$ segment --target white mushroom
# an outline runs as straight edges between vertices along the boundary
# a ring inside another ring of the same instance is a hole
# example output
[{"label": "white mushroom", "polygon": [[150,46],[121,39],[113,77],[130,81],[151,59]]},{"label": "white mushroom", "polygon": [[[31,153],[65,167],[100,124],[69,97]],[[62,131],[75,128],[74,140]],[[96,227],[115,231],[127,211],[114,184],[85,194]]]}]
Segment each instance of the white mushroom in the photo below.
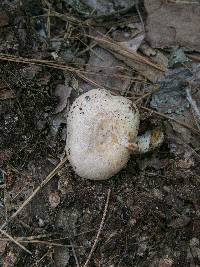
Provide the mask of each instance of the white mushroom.
[{"label": "white mushroom", "polygon": [[76,173],[82,178],[94,180],[104,180],[111,177],[123,168],[126,164],[132,151],[135,152],[145,152],[156,147],[162,143],[163,135],[160,131],[148,132],[142,137],[137,138],[139,123],[139,112],[135,104],[125,97],[112,95],[109,91],[102,89],[94,89],[81,95],[75,100],[70,109],[67,120],[67,132],[66,151],[70,162]]}]

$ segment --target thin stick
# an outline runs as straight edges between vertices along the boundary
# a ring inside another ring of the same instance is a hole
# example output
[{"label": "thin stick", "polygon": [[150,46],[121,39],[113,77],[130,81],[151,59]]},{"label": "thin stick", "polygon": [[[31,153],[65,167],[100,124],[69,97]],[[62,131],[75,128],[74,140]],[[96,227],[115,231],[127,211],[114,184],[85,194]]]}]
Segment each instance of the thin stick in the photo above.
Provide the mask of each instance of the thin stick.
[{"label": "thin stick", "polygon": [[192,110],[193,119],[194,119],[196,126],[200,132],[200,125],[198,121],[197,120],[194,110]]},{"label": "thin stick", "polygon": [[48,36],[49,40],[51,37],[51,23],[50,18],[51,10],[49,6],[48,11],[47,24],[47,28]]},{"label": "thin stick", "polygon": [[113,41],[113,40],[102,35],[101,37],[102,38],[91,35],[84,34],[89,38],[90,38],[96,42],[100,45],[104,45],[106,49],[108,49],[116,53],[120,53],[124,56],[131,59],[143,64],[147,64],[147,65],[152,67],[162,72],[166,71],[164,70],[166,69],[162,66],[153,62],[146,57],[141,55],[140,54],[122,46],[116,42]]},{"label": "thin stick", "polygon": [[[44,240],[24,240],[24,239],[19,237],[19,238],[14,239],[16,244],[23,248],[23,246],[18,242],[24,243],[39,244],[43,244],[49,246],[53,246],[62,247],[71,248],[72,250],[72,247],[75,249],[74,245],[64,245],[60,243],[52,242],[53,240],[48,241]],[[10,239],[9,237],[7,238],[0,238],[0,241],[9,241]],[[76,247],[80,247],[82,246],[78,246]],[[26,251],[28,252],[27,248]],[[2,231],[4,230],[0,230],[1,231]],[[9,236],[8,234],[6,235]]]},{"label": "thin stick", "polygon": [[[14,239],[16,241],[13,241],[13,239],[11,240],[14,242],[18,245],[22,248],[24,249],[22,245],[18,242],[24,243],[28,243],[35,244],[33,243],[39,244],[43,244],[48,246],[52,246],[63,247],[72,248],[72,246],[70,245],[64,245],[59,243],[51,242],[43,240],[20,240],[18,241]],[[11,239],[9,238],[0,238],[0,241],[8,241]],[[4,231],[2,230],[0,230],[0,231]]]},{"label": "thin stick", "polygon": [[192,98],[191,88],[186,88],[187,98],[188,101],[195,112],[197,116],[199,121],[200,121],[200,111],[195,100]]},{"label": "thin stick", "polygon": [[69,245],[64,245],[59,243],[51,242],[43,240],[29,240],[31,241],[27,240],[24,240],[20,242],[26,243],[30,243],[35,244],[33,243],[39,244],[43,244],[48,246],[52,246],[65,247],[70,248],[73,246]]},{"label": "thin stick", "polygon": [[11,215],[9,219],[0,226],[0,230],[1,230],[12,220],[27,206],[38,192],[54,177],[57,173],[60,167],[66,162],[67,158],[67,155],[50,173],[42,182],[33,192],[23,203],[18,209],[16,212]]},{"label": "thin stick", "polygon": [[139,9],[138,3],[135,4],[135,5],[137,13],[138,13],[139,18],[142,25],[143,31],[145,34],[145,28],[143,19]]},{"label": "thin stick", "polygon": [[38,265],[44,258],[48,256],[49,252],[49,248],[48,251],[38,260],[32,265],[31,266],[31,267],[35,266],[37,267],[40,265]]},{"label": "thin stick", "polygon": [[32,253],[22,245],[16,240],[5,231],[1,229],[0,228],[0,232],[5,235],[8,239],[17,245],[26,252],[32,255]]},{"label": "thin stick", "polygon": [[[114,77],[119,78],[130,79],[134,81],[137,80],[135,81],[145,82],[142,80],[138,80],[129,75],[114,74],[104,73],[103,74],[98,72],[93,71],[89,71],[68,66],[63,64],[57,63],[51,61],[45,60],[32,59],[28,58],[18,57],[7,54],[1,54],[0,52],[0,60],[10,61],[13,62],[27,64],[38,65],[40,66],[53,68],[63,70],[67,70],[71,72],[76,73],[78,76],[78,73],[99,75],[109,77]],[[99,67],[95,65],[93,66],[92,64],[92,69],[99,68]],[[110,68],[108,67],[102,67],[101,65],[101,68]],[[113,67],[112,69],[116,68],[117,67]]]},{"label": "thin stick", "polygon": [[188,57],[193,60],[200,61],[200,56],[198,55],[191,54],[187,54],[187,58]]},{"label": "thin stick", "polygon": [[76,264],[77,267],[81,267],[80,266],[76,253],[74,245],[72,241],[70,241],[72,251]]},{"label": "thin stick", "polygon": [[109,201],[110,197],[111,189],[109,189],[107,195],[107,197],[105,206],[102,218],[97,234],[92,247],[87,259],[83,267],[87,267],[89,262],[91,259],[93,253],[96,248],[98,241],[100,235],[104,224],[106,215],[107,213]]},{"label": "thin stick", "polygon": [[185,123],[175,119],[176,118],[173,118],[162,113],[156,111],[152,109],[142,106],[140,108],[155,114],[164,118],[168,119],[177,123],[186,128],[191,130],[194,133],[200,136],[200,132],[196,129]]},{"label": "thin stick", "polygon": [[135,101],[136,104],[145,98],[151,95],[155,92],[159,90],[160,88],[159,84],[158,86],[157,84],[155,87],[155,89],[154,89],[150,92],[146,93],[139,98]]}]

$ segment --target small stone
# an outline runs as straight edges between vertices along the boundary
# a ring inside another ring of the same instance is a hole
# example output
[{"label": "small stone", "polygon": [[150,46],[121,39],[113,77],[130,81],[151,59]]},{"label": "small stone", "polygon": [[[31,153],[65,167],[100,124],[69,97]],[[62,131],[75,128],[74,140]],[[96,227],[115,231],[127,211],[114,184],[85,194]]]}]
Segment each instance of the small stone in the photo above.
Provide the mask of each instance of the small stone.
[{"label": "small stone", "polygon": [[160,190],[155,188],[154,190],[153,188],[153,193],[154,197],[155,197],[160,200],[161,200],[163,199],[163,195],[161,191]]},{"label": "small stone", "polygon": [[171,267],[173,263],[173,260],[169,258],[163,258],[165,259],[161,259],[159,262],[159,265],[157,266],[162,267]]},{"label": "small stone", "polygon": [[49,201],[52,208],[56,208],[60,203],[60,199],[59,192],[57,191],[50,193],[49,197]]},{"label": "small stone", "polygon": [[133,226],[137,223],[137,220],[135,219],[130,219],[129,222],[130,225]]},{"label": "small stone", "polygon": [[147,244],[146,243],[142,243],[142,245],[141,243],[138,249],[137,254],[137,255],[141,257],[143,256],[147,248]]},{"label": "small stone", "polygon": [[190,247],[199,246],[199,239],[198,239],[195,237],[193,237],[190,241]]},{"label": "small stone", "polygon": [[171,191],[170,187],[168,186],[163,186],[163,190],[168,193]]},{"label": "small stone", "polygon": [[39,219],[38,223],[39,227],[44,227],[45,223],[43,219],[39,218]]}]

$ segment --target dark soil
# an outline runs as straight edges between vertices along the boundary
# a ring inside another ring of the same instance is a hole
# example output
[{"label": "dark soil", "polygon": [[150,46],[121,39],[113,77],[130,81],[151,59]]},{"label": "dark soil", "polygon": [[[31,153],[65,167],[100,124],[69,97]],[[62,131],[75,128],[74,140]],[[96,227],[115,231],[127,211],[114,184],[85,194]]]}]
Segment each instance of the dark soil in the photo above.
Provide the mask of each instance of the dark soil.
[{"label": "dark soil", "polygon": [[[133,266],[142,267],[199,266],[200,258],[199,240],[200,236],[200,171],[198,154],[184,159],[185,153],[193,149],[188,145],[174,143],[166,137],[164,143],[158,150],[146,155],[132,157],[126,168],[108,181],[98,182],[83,180],[75,174],[69,163],[65,164],[54,178],[33,199],[27,206],[4,230],[16,239],[21,236],[26,242],[20,243],[33,253],[30,255],[9,240],[2,234],[0,244],[0,266],[49,266],[65,267],[83,266],[88,256],[100,225],[108,192],[111,188],[111,194],[105,222],[95,250],[88,266],[117,267]],[[56,165],[64,155],[66,122],[61,120],[58,127],[54,129],[55,109],[60,101],[54,94],[56,86],[66,82],[66,71],[39,65],[26,64],[14,61],[0,60],[0,210],[0,223],[3,224],[21,205]],[[47,25],[48,6],[45,1],[34,0],[30,1],[5,1],[0,2],[0,53],[14,55],[18,57],[40,59],[53,61],[52,52],[56,52],[58,56],[55,62],[82,68],[90,56],[89,51],[77,57],[78,53],[85,49],[89,41],[84,34],[88,33],[90,28],[104,25],[108,31],[114,24],[138,15],[133,7],[120,17],[91,18],[80,13],[65,1],[50,1],[52,10],[76,18],[74,23],[71,19],[67,22],[57,17],[51,17],[51,36],[48,36]],[[141,131],[158,126],[166,130],[166,120],[154,115],[142,112]],[[82,84],[81,78],[72,73],[68,73],[72,90],[69,101],[72,102],[75,96],[80,93],[71,85],[77,81]],[[53,38],[61,39],[60,45],[52,46]],[[88,22],[88,27],[80,26],[77,21]],[[71,53],[71,58],[67,57],[66,52]],[[71,28],[71,35],[67,32]],[[175,146],[175,153],[172,146]]]}]

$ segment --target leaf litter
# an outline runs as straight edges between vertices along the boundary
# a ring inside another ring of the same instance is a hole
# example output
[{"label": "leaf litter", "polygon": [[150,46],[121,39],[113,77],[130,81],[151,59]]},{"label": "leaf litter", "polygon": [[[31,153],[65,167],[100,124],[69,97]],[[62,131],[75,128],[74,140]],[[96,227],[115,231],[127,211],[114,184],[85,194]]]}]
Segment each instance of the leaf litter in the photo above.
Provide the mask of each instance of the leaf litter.
[{"label": "leaf litter", "polygon": [[[196,3],[179,3],[171,1],[143,1],[79,1],[22,1],[21,6],[18,0],[11,3],[3,0],[0,15],[0,138],[0,167],[4,177],[0,186],[1,229],[6,232],[1,232],[1,260],[3,266],[150,266],[194,266],[199,259],[199,235],[200,209],[199,196],[199,108],[200,104],[199,87],[199,62],[198,55],[192,51],[199,52],[198,33],[195,29],[196,25],[198,7]],[[140,132],[156,127],[162,128],[165,133],[165,142],[160,149],[147,155],[134,156],[119,174],[107,181],[100,183],[81,180],[74,172],[64,156],[64,149],[67,130],[66,118],[70,105],[77,96],[95,87],[106,88],[114,94],[120,94],[136,101],[141,113]],[[187,26],[181,27],[186,9],[195,13]],[[172,41],[173,35],[164,35],[168,26],[173,26],[177,34]],[[171,10],[178,14],[182,10],[182,15],[173,20]],[[194,26],[193,30],[188,34],[189,25]],[[27,251],[31,252],[33,256],[28,255]]]}]

